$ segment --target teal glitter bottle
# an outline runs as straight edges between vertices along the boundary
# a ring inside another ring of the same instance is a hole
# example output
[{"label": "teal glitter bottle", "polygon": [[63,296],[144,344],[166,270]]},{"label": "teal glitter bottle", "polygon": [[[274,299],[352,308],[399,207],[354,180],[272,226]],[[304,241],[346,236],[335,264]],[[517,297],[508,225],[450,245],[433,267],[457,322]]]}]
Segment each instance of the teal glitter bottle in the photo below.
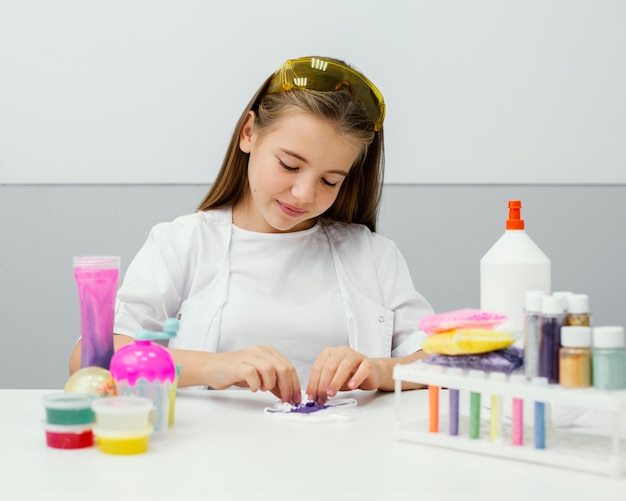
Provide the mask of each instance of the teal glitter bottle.
[{"label": "teal glitter bottle", "polygon": [[601,390],[619,390],[626,389],[626,353],[625,348],[626,342],[624,328],[619,326],[603,326],[593,328],[592,341],[592,383],[594,388]]}]

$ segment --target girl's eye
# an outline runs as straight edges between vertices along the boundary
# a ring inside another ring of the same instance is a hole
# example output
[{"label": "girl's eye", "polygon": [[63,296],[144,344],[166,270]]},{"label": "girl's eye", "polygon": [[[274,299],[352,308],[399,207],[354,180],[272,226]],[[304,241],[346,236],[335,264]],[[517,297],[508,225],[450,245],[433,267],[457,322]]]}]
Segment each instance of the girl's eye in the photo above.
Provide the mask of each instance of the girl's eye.
[{"label": "girl's eye", "polygon": [[[289,172],[295,172],[299,170],[299,168],[297,167],[293,167],[286,164],[281,160],[279,159],[278,161],[280,166]],[[337,181],[336,183],[331,182],[324,178],[321,178],[322,183],[327,186],[330,187],[334,187],[338,185]]]},{"label": "girl's eye", "polygon": [[293,172],[291,171],[296,171],[299,169],[296,167],[292,167],[279,160],[279,164],[285,169],[288,171]]}]

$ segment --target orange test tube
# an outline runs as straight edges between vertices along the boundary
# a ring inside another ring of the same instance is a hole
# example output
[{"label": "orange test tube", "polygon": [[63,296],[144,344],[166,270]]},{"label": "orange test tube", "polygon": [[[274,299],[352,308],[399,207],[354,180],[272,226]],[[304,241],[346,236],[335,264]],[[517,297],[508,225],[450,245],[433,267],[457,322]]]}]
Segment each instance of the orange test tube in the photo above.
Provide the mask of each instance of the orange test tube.
[{"label": "orange test tube", "polygon": [[438,433],[439,429],[439,386],[430,385],[428,386],[429,398],[429,432],[434,433]]}]

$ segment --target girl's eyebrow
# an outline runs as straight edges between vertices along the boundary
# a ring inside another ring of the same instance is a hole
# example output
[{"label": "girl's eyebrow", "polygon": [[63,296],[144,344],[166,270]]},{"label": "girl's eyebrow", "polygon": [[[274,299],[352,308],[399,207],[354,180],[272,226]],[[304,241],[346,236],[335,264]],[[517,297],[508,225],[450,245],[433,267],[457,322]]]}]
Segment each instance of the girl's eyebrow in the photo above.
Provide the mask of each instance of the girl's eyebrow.
[{"label": "girl's eyebrow", "polygon": [[[297,159],[308,165],[309,163],[307,159],[298,153],[295,152],[287,149],[281,148],[280,149],[281,151],[287,155],[288,155]],[[341,175],[345,177],[348,175],[348,172],[343,170],[330,170],[325,172],[330,173]]]}]

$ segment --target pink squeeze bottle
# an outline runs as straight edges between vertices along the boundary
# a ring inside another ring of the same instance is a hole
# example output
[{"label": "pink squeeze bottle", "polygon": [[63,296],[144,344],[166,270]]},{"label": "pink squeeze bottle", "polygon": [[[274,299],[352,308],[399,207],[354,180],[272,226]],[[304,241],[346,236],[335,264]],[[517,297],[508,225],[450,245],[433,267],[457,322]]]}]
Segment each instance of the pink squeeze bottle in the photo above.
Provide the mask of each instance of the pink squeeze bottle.
[{"label": "pink squeeze bottle", "polygon": [[90,367],[97,366],[108,370],[114,350],[113,332],[114,307],[119,277],[120,258],[115,256],[82,256],[74,258],[74,275],[77,283],[80,307],[81,331],[81,367]]}]

